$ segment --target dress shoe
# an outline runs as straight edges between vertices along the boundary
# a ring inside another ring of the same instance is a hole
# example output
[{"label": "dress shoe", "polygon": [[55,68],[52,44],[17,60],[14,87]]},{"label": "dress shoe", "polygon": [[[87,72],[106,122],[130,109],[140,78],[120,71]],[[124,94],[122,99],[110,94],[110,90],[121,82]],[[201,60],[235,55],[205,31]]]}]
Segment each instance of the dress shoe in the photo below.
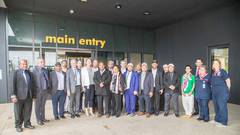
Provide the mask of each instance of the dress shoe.
[{"label": "dress shoe", "polygon": [[20,128],[16,128],[17,133],[18,132],[22,132],[23,130],[23,129],[19,127]]},{"label": "dress shoe", "polygon": [[79,114],[75,114],[75,116],[79,118],[81,116]]},{"label": "dress shoe", "polygon": [[165,117],[169,115],[168,111],[167,113],[166,111],[164,114]]},{"label": "dress shoe", "polygon": [[72,119],[76,117],[75,116],[74,114],[71,114],[71,117]]},{"label": "dress shoe", "polygon": [[152,115],[149,113],[147,113],[146,116],[148,118]]},{"label": "dress shoe", "polygon": [[197,112],[195,112],[191,115],[198,115],[200,113]]},{"label": "dress shoe", "polygon": [[116,117],[119,118],[120,116],[120,114],[117,114]]},{"label": "dress shoe", "polygon": [[65,119],[67,117],[63,116],[60,116],[60,118]]},{"label": "dress shoe", "polygon": [[98,118],[102,117],[102,114],[98,114],[97,117],[100,117]]},{"label": "dress shoe", "polygon": [[60,118],[58,117],[56,117],[55,120],[60,120]]},{"label": "dress shoe", "polygon": [[35,127],[31,125],[27,125],[23,127],[30,129],[34,129]]},{"label": "dress shoe", "polygon": [[175,114],[176,117],[180,117],[180,115],[179,114]]},{"label": "dress shoe", "polygon": [[159,112],[155,112],[155,116],[158,116],[159,114]]},{"label": "dress shoe", "polygon": [[130,117],[134,117],[135,115],[135,113],[133,113],[129,114]]},{"label": "dress shoe", "polygon": [[197,118],[198,121],[204,120],[201,118]]},{"label": "dress shoe", "polygon": [[50,122],[50,120],[44,119],[43,122],[45,123]]},{"label": "dress shoe", "polygon": [[36,123],[41,126],[45,125],[44,124],[43,122],[39,121]]},{"label": "dress shoe", "polygon": [[209,120],[202,120],[205,122],[209,122]]},{"label": "dress shoe", "polygon": [[138,116],[142,116],[146,113],[142,112],[138,112],[137,114]]}]

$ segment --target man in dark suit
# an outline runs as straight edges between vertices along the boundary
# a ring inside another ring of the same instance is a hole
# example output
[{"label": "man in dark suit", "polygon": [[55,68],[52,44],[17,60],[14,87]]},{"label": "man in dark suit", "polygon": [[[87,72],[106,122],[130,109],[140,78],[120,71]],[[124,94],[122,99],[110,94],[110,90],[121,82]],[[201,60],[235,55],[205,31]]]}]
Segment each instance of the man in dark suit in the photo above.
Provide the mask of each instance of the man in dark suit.
[{"label": "man in dark suit", "polygon": [[142,71],[139,78],[139,96],[140,108],[140,112],[137,114],[140,116],[144,115],[146,112],[146,117],[148,118],[150,117],[151,107],[151,100],[150,102],[152,95],[153,97],[153,93],[154,81],[152,73],[147,71],[148,68],[147,63],[142,63]]},{"label": "man in dark suit", "polygon": [[153,74],[154,90],[153,97],[151,98],[152,102],[151,105],[153,109],[154,114],[157,116],[159,115],[160,109],[160,95],[164,94],[163,93],[163,86],[162,82],[163,84],[162,74],[160,70],[158,70],[158,62],[157,60],[153,60],[152,65],[152,69],[149,71]]},{"label": "man in dark suit", "polygon": [[165,110],[164,116],[168,116],[169,112],[170,101],[172,98],[174,108],[175,116],[178,117],[179,117],[179,105],[178,101],[179,91],[179,84],[180,86],[179,77],[177,73],[176,73],[174,69],[174,65],[173,64],[169,64],[168,66],[169,68],[169,72],[164,76],[164,80],[163,82],[165,90],[165,101],[164,112]]},{"label": "man in dark suit", "polygon": [[20,62],[19,69],[14,72],[13,79],[13,90],[12,94],[11,99],[14,104],[15,125],[15,127],[17,132],[21,132],[23,131],[22,126],[23,122],[25,128],[34,129],[34,126],[31,125],[31,121],[30,121],[32,110],[32,106],[33,98],[35,98],[35,93],[33,85],[34,85],[33,78],[31,72],[26,68],[28,67],[27,60],[24,59],[20,60]]},{"label": "man in dark suit", "polygon": [[[98,117],[100,117],[104,114],[103,113],[105,109],[105,114],[108,119],[110,116],[109,103],[110,89],[110,85],[111,79],[109,71],[106,70],[103,62],[100,62],[99,65],[99,70],[94,73],[94,78],[95,88],[95,94],[97,95],[98,111]],[[103,108],[103,99],[105,104],[105,108]]]},{"label": "man in dark suit", "polygon": [[48,70],[44,68],[45,66],[45,60],[41,58],[38,58],[37,61],[37,65],[33,70],[34,83],[36,84],[35,87],[37,93],[36,95],[35,108],[35,112],[38,126],[39,125],[44,125],[44,122],[49,122],[49,120],[46,120],[45,117],[45,106],[49,90],[50,85],[49,81],[49,77]]},{"label": "man in dark suit", "polygon": [[64,106],[66,95],[67,90],[66,89],[66,73],[64,72],[62,72],[61,65],[58,61],[55,65],[55,71],[52,71],[50,74],[50,86],[52,97],[53,112],[55,120],[59,120],[59,117],[63,118],[61,119],[67,118],[64,115]]},{"label": "man in dark suit", "polygon": [[[192,74],[196,76],[195,77],[199,76],[199,71],[201,66],[202,68],[203,62],[204,61],[200,58],[197,58],[195,62],[195,66],[197,66],[192,70]],[[194,107],[195,113],[194,111],[193,115],[198,115],[199,113],[199,106],[196,98],[194,95]]]}]

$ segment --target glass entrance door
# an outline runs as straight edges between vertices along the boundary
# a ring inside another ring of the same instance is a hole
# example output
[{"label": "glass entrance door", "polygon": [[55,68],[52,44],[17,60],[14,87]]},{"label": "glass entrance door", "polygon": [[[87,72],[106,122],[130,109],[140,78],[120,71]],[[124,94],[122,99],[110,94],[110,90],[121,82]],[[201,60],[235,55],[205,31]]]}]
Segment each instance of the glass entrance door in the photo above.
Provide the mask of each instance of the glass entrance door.
[{"label": "glass entrance door", "polygon": [[209,56],[210,60],[209,58],[209,63],[212,70],[212,61],[215,59],[219,59],[221,62],[223,70],[224,68],[228,73],[229,67],[229,49],[228,45],[224,46],[221,46],[209,47],[209,54],[210,52]]}]

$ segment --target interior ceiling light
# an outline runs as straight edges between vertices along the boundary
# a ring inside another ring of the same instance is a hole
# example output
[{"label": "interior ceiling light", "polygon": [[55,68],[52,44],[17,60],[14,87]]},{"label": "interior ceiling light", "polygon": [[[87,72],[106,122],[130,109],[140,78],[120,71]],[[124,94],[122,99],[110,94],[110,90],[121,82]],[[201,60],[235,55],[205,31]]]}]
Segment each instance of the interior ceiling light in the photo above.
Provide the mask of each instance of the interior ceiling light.
[{"label": "interior ceiling light", "polygon": [[80,0],[80,2],[84,2],[85,3],[89,1],[87,0]]},{"label": "interior ceiling light", "polygon": [[120,3],[116,3],[115,6],[115,8],[120,9],[122,8],[122,5]]},{"label": "interior ceiling light", "polygon": [[74,10],[72,9],[70,10],[69,11],[70,14],[74,14]]},{"label": "interior ceiling light", "polygon": [[151,15],[151,12],[147,11],[143,12],[143,15],[147,15],[145,16]]}]

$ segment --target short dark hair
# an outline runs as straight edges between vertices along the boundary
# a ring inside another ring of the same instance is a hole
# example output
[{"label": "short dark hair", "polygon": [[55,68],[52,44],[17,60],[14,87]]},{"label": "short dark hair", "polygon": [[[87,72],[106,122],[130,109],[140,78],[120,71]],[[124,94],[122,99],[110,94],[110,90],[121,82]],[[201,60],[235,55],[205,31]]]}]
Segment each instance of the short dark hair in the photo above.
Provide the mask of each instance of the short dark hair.
[{"label": "short dark hair", "polygon": [[188,68],[192,69],[191,65],[186,65],[185,68],[190,67]]},{"label": "short dark hair", "polygon": [[196,61],[199,60],[203,63],[204,62],[202,58],[196,58],[195,62]]},{"label": "short dark hair", "polygon": [[55,66],[61,66],[61,63],[59,62],[57,62],[56,61]]}]

